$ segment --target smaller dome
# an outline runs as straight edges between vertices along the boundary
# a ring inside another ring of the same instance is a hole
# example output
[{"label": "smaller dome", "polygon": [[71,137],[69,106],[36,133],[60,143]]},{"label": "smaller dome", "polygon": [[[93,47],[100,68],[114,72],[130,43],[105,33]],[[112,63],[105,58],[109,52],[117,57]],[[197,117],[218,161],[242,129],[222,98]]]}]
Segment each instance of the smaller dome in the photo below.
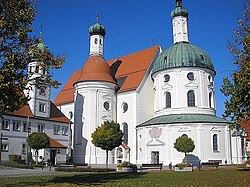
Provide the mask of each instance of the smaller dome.
[{"label": "smaller dome", "polygon": [[105,36],[106,32],[105,27],[97,22],[98,23],[96,23],[93,25],[89,27],[89,31],[90,35],[99,34],[103,36]]},{"label": "smaller dome", "polygon": [[46,52],[50,53],[50,51],[49,47],[42,42],[39,42],[41,43],[37,43],[39,44],[37,45],[39,50],[42,52]]},{"label": "smaller dome", "polygon": [[80,77],[79,78],[75,83],[80,82],[97,81],[101,81],[108,82],[116,84],[111,74],[110,68],[108,64],[103,57],[104,56],[90,56],[87,61],[82,68]]},{"label": "smaller dome", "polygon": [[[40,41],[37,45],[37,48],[42,52],[51,53],[51,52],[48,46],[43,43],[41,39]],[[37,57],[32,50],[31,50],[29,54],[30,54],[30,56],[34,61]]]},{"label": "smaller dome", "polygon": [[176,8],[171,11],[171,15],[172,19],[177,16],[181,16],[188,17],[188,12],[185,8],[178,6]]}]

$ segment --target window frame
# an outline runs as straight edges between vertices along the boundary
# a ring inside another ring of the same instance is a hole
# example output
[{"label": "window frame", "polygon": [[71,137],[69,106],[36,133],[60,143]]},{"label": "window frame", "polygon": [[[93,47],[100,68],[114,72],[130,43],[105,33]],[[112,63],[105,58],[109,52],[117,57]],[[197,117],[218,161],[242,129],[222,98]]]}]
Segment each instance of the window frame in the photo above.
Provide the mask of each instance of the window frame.
[{"label": "window frame", "polygon": [[128,145],[128,124],[125,122],[123,123],[122,124],[123,129],[122,130],[124,134],[123,137],[123,143]]},{"label": "window frame", "polygon": [[53,134],[56,135],[60,135],[60,125],[53,125]]},{"label": "window frame", "polygon": [[[12,121],[12,129],[13,131],[17,131],[20,132],[20,128],[21,128],[21,121],[20,120],[14,120]],[[16,128],[16,125],[18,128]],[[18,125],[18,126],[17,125]]]},{"label": "window frame", "polygon": [[[189,72],[187,75],[187,79],[190,81],[194,81],[195,79],[195,74],[193,72]],[[191,76],[193,77],[190,77]]]},{"label": "window frame", "polygon": [[[2,125],[1,129],[4,130],[10,130],[10,119],[2,119]],[[8,122],[7,127],[6,126],[6,122]]]},{"label": "window frame", "polygon": [[26,155],[27,153],[27,143],[22,142],[24,143],[20,144],[22,145],[21,150],[21,155]]},{"label": "window frame", "polygon": [[165,74],[164,77],[164,82],[166,82],[166,83],[170,81],[170,75],[169,74]]},{"label": "window frame", "polygon": [[[187,93],[187,103],[188,107],[196,107],[195,94],[194,90],[189,90]],[[191,94],[193,95],[190,95]]]},{"label": "window frame", "polygon": [[166,93],[165,91],[165,108],[171,108],[171,93],[167,91]]},{"label": "window frame", "polygon": [[3,142],[2,144],[1,151],[4,152],[8,152],[9,150],[9,143],[7,143]]},{"label": "window frame", "polygon": [[122,105],[122,112],[125,113],[128,111],[128,104],[125,102],[123,102]]},{"label": "window frame", "polygon": [[[219,152],[219,138],[218,134],[213,134],[212,137],[212,146],[213,152]],[[215,136],[216,138],[217,139],[214,138]]]},{"label": "window frame", "polygon": [[[38,123],[37,128],[37,132],[44,133],[45,133],[45,124],[43,123]],[[41,128],[41,127],[42,127],[43,128]],[[42,132],[41,130],[42,129]]]},{"label": "window frame", "polygon": [[39,112],[46,113],[46,104],[44,103],[39,103]]}]

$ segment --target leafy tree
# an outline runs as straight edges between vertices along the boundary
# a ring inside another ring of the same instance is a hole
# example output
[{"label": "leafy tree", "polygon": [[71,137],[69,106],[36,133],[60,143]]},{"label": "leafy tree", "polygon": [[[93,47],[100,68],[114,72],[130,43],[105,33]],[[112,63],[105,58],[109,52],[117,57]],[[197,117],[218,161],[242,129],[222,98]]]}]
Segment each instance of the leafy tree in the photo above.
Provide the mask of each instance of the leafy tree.
[{"label": "leafy tree", "polygon": [[31,148],[35,150],[36,158],[36,166],[38,162],[38,152],[41,148],[42,149],[49,147],[50,143],[49,137],[44,133],[34,132],[30,134],[27,139],[27,142],[30,147]]},{"label": "leafy tree", "polygon": [[[42,41],[31,36],[33,30],[32,23],[34,20],[37,12],[36,7],[36,2],[33,0],[1,0],[0,3],[0,115],[19,109],[23,105],[27,103],[28,97],[23,94],[24,89],[31,89],[26,87],[28,79],[27,65],[31,60],[31,51],[37,58],[37,60],[45,69],[60,68],[66,57],[54,56],[52,53],[38,50],[38,43]],[[46,83],[51,83],[55,88],[60,83],[51,79],[51,73],[48,76],[40,81]]]},{"label": "leafy tree", "polygon": [[182,152],[185,153],[185,163],[186,161],[186,154],[193,151],[195,148],[194,141],[186,135],[182,135],[181,137],[177,138],[175,144],[174,142],[174,147],[178,152]]},{"label": "leafy tree", "polygon": [[237,122],[241,118],[250,118],[250,55],[249,57],[250,50],[250,26],[249,22],[250,18],[250,4],[249,0],[246,0],[244,6],[244,14],[243,19],[238,18],[238,27],[234,30],[233,40],[229,44],[228,48],[233,57],[234,61],[234,65],[236,66],[236,70],[232,73],[231,73],[229,77],[223,79],[223,84],[221,90],[223,94],[227,97],[225,104],[225,111],[223,115],[225,117],[230,117],[232,121]]},{"label": "leafy tree", "polygon": [[96,129],[92,134],[91,136],[92,138],[92,142],[96,147],[100,147],[101,149],[106,150],[106,166],[108,169],[108,151],[110,151],[119,146],[122,144],[123,133],[120,129],[120,125],[117,123],[113,121],[109,122],[110,121],[106,121],[97,128]]}]

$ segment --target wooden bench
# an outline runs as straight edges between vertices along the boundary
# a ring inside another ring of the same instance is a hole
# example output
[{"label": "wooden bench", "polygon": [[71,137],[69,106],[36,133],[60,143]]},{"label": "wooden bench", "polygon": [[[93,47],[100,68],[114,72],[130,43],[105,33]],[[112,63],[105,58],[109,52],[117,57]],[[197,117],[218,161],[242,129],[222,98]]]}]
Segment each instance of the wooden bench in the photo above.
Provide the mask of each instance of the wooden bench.
[{"label": "wooden bench", "polygon": [[147,169],[159,169],[161,172],[163,164],[161,163],[157,164],[142,164],[140,168],[141,171]]},{"label": "wooden bench", "polygon": [[219,160],[210,160],[207,162],[202,162],[201,166],[202,164],[202,168],[205,167],[216,167],[216,170],[218,168],[221,161]]}]

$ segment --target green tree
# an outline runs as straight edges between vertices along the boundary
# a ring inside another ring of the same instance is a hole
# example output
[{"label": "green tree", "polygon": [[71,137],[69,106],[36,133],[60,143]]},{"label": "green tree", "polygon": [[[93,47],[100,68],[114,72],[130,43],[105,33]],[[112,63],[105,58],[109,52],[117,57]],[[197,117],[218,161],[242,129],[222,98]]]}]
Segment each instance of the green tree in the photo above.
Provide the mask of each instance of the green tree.
[{"label": "green tree", "polygon": [[177,138],[175,143],[174,144],[174,148],[179,152],[185,153],[185,163],[186,161],[186,154],[193,151],[195,148],[194,141],[186,135],[182,135],[181,137]]},{"label": "green tree", "polygon": [[106,166],[108,169],[108,151],[110,151],[119,146],[122,144],[123,133],[120,129],[120,125],[117,123],[113,121],[109,122],[110,121],[106,121],[97,128],[96,129],[92,134],[91,136],[92,138],[92,142],[96,147],[100,147],[101,149],[106,150]]},{"label": "green tree", "polygon": [[49,147],[50,143],[49,137],[44,133],[34,132],[30,134],[27,139],[27,142],[30,147],[30,148],[35,150],[36,160],[36,166],[38,162],[38,152],[41,148],[42,149]]},{"label": "green tree", "polygon": [[[43,67],[47,69],[60,68],[66,57],[54,56],[52,53],[44,51],[39,51],[38,48],[39,39],[31,36],[33,29],[32,23],[34,20],[37,12],[36,7],[36,3],[32,0],[1,0],[0,3],[0,115],[2,115],[18,109],[28,102],[28,96],[24,96],[23,91],[26,89],[31,89],[26,87],[28,79],[27,65],[31,60],[31,51],[37,57],[37,61],[40,62]],[[57,87],[60,82],[53,81],[50,74],[45,78],[39,81],[46,83],[51,83],[53,87]]]},{"label": "green tree", "polygon": [[241,118],[250,118],[250,55],[249,57],[250,49],[250,27],[249,23],[250,17],[249,10],[250,12],[250,4],[249,0],[246,0],[244,6],[244,14],[243,19],[238,18],[238,25],[234,32],[233,39],[229,44],[228,48],[233,57],[234,61],[234,65],[236,66],[236,70],[230,74],[230,77],[223,78],[223,84],[221,89],[222,93],[228,98],[225,102],[225,111],[223,115],[225,117],[230,117],[232,121],[237,122]]}]

